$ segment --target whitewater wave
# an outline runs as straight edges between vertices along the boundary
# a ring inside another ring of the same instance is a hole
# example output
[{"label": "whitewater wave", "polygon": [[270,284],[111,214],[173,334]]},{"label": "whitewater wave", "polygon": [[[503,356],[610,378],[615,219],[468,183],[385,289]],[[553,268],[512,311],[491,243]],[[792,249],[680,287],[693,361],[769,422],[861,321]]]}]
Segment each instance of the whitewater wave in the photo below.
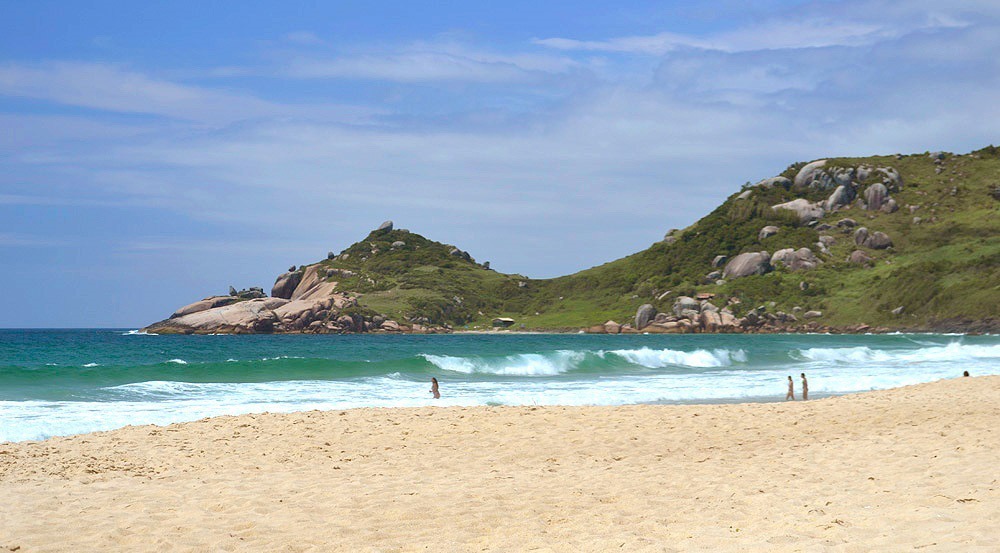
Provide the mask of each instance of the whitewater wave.
[{"label": "whitewater wave", "polygon": [[944,346],[931,346],[910,350],[881,350],[863,346],[844,348],[811,348],[797,351],[800,357],[810,361],[837,362],[853,364],[866,363],[896,363],[953,362],[991,360],[1000,360],[1000,345],[971,345],[953,342]]},{"label": "whitewater wave", "polygon": [[663,368],[671,366],[679,366],[699,368],[705,368],[730,366],[736,363],[744,363],[748,360],[744,350],[728,350],[724,349],[685,351],[666,349],[653,349],[645,347],[640,349],[622,350],[615,350],[608,352],[624,359],[633,364],[649,368]]},{"label": "whitewater wave", "polygon": [[469,374],[489,374],[511,376],[552,376],[565,373],[577,367],[586,358],[587,352],[562,350],[548,354],[527,353],[495,358],[458,357],[441,355],[421,354],[423,358],[441,370]]},{"label": "whitewater wave", "polygon": [[157,336],[160,334],[148,332],[140,330],[130,330],[120,334],[123,336],[139,335],[146,336]]},{"label": "whitewater wave", "polygon": [[422,354],[423,358],[441,370],[467,374],[485,374],[515,376],[552,376],[583,369],[599,372],[609,371],[625,366],[642,367],[648,369],[658,369],[672,366],[698,368],[724,367],[748,361],[744,350],[729,350],[723,349],[686,351],[667,349],[653,349],[645,347],[638,349],[595,351],[560,350],[548,353],[528,353],[492,358],[468,357]]},{"label": "whitewater wave", "polygon": [[92,362],[81,365],[85,368],[91,368],[95,367],[100,366],[100,364],[95,362]]},{"label": "whitewater wave", "polygon": [[165,362],[168,363],[178,364],[185,365],[189,363],[185,360],[178,358],[174,358],[176,359],[171,359]]}]

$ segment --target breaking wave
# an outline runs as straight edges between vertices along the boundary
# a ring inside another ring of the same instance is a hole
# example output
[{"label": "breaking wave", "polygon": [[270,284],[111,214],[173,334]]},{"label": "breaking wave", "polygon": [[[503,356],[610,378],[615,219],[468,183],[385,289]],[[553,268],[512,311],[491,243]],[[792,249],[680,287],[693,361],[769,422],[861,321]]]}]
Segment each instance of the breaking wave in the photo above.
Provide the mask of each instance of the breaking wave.
[{"label": "breaking wave", "polygon": [[864,346],[841,348],[812,348],[797,351],[804,360],[826,362],[835,362],[851,364],[876,363],[913,363],[979,361],[994,359],[1000,361],[1000,345],[970,345],[954,342],[943,346],[932,346],[906,350],[896,350],[874,349]]}]

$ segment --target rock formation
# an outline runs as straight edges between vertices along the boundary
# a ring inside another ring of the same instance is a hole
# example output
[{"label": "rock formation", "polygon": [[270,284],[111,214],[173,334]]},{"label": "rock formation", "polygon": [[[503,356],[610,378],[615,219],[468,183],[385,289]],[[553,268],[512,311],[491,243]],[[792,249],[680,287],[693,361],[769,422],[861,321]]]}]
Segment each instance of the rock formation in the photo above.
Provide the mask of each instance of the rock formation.
[{"label": "rock formation", "polygon": [[773,254],[770,260],[771,265],[776,267],[780,264],[792,271],[810,270],[817,267],[820,261],[809,248],[801,248],[797,250],[790,248],[786,248],[778,251]]},{"label": "rock formation", "polygon": [[771,236],[776,235],[780,230],[778,226],[769,225],[762,228],[761,229],[758,234],[758,241],[761,241]]},{"label": "rock formation", "polygon": [[797,214],[801,222],[806,223],[822,218],[826,212],[821,205],[814,203],[802,198],[799,198],[794,200],[772,206],[773,211],[782,209],[792,211]]},{"label": "rock formation", "polygon": [[638,308],[635,318],[635,324],[634,329],[641,330],[645,327],[654,319],[657,314],[656,308],[650,304],[644,304]]},{"label": "rock formation", "polygon": [[739,254],[727,263],[722,274],[726,279],[743,277],[747,276],[764,274],[771,271],[770,254],[764,250],[760,252],[751,252]]}]

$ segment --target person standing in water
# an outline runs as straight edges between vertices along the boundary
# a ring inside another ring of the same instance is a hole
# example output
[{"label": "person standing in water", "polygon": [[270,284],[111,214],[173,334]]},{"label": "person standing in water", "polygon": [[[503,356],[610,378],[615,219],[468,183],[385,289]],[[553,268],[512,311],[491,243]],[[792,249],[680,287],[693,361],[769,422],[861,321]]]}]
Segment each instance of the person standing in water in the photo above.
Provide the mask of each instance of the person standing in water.
[{"label": "person standing in water", "polygon": [[802,400],[808,400],[808,384],[805,373],[801,373],[802,387]]},{"label": "person standing in water", "polygon": [[794,400],[794,385],[792,377],[789,374],[788,379],[788,390],[786,394],[786,400]]},{"label": "person standing in water", "polygon": [[432,382],[430,392],[433,395],[434,399],[438,399],[441,397],[439,391],[439,386],[438,382],[435,377],[432,377]]}]

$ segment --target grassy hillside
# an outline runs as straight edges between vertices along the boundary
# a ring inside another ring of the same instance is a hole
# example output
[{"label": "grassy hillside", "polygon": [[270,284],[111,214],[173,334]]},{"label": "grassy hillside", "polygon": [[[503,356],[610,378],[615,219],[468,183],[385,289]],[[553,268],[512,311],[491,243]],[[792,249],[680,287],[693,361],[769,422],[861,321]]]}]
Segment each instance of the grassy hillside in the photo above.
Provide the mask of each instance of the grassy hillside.
[{"label": "grassy hillside", "polygon": [[[676,296],[705,292],[738,299],[737,315],[758,305],[774,302],[772,310],[813,309],[823,312],[822,324],[845,326],[861,323],[902,328],[924,328],[998,319],[1000,307],[1000,204],[993,192],[1000,183],[1000,150],[991,147],[965,155],[947,155],[937,163],[927,153],[904,156],[829,159],[828,166],[894,167],[903,178],[903,188],[891,194],[901,208],[895,213],[864,211],[856,206],[828,214],[817,224],[833,224],[847,216],[872,231],[884,231],[895,243],[889,250],[865,250],[875,261],[870,269],[845,262],[855,245],[851,233],[837,228],[821,232],[800,223],[794,213],[769,207],[801,196],[814,201],[826,198],[830,192],[754,188],[749,198],[738,200],[739,191],[695,224],[674,234],[674,243],[661,242],[631,256],[561,278],[539,280],[497,273],[450,251],[454,248],[402,230],[376,231],[335,258],[321,262],[330,269],[346,269],[355,275],[331,274],[340,289],[359,293],[362,307],[401,319],[420,317],[461,327],[486,327],[494,316],[510,316],[529,329],[573,329],[609,320],[630,321],[639,305],[652,302],[659,310],[669,310]],[[807,247],[819,254],[815,244],[822,233],[836,238],[819,269],[791,273],[782,268],[765,275],[733,279],[720,285],[705,281],[715,255],[734,256],[742,252]],[[767,224],[781,228],[778,234],[758,241],[758,231]],[[793,179],[802,163],[790,166],[782,175]],[[901,316],[891,313],[903,306]],[[398,240],[406,246],[391,247]]]}]

